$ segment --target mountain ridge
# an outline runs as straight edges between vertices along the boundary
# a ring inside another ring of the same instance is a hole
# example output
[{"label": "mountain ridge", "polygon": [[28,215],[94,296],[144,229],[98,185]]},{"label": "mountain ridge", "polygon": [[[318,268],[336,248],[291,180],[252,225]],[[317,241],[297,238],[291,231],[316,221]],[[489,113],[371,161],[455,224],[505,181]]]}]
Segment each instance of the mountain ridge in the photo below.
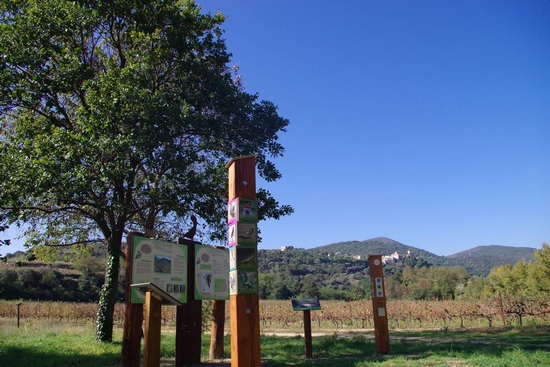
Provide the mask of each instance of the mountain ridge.
[{"label": "mountain ridge", "polygon": [[464,266],[471,275],[487,276],[493,267],[500,266],[508,264],[513,265],[521,260],[528,261],[532,261],[534,252],[538,249],[529,247],[518,247],[495,245],[486,245],[478,246],[451,255],[441,256],[420,248],[407,245],[387,237],[377,237],[360,241],[355,240],[351,241],[343,241],[308,249],[307,251],[318,252],[322,252],[346,254],[352,256],[361,256],[361,258],[366,258],[370,255],[377,255],[388,256],[396,252],[402,255],[407,255],[409,251],[411,255],[425,260],[435,266]]}]

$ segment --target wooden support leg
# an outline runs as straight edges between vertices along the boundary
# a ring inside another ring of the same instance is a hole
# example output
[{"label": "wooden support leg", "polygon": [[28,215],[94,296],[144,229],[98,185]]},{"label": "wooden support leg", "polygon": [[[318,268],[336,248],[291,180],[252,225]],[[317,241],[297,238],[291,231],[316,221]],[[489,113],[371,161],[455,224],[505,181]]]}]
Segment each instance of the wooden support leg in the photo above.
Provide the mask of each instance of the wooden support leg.
[{"label": "wooden support leg", "polygon": [[151,291],[146,291],[145,308],[145,324],[144,347],[144,360],[143,367],[159,367],[160,365],[161,317],[161,312],[162,306],[161,301],[156,298]]},{"label": "wooden support leg", "polygon": [[304,331],[306,358],[312,358],[313,355],[312,350],[312,340],[311,319],[310,310],[303,310]]}]

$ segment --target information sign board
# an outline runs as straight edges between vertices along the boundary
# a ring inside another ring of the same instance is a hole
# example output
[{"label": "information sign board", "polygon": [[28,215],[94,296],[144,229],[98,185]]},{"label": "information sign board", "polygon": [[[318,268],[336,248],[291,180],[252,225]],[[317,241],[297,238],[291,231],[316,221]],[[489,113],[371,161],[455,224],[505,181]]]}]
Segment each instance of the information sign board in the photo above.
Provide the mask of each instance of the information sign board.
[{"label": "information sign board", "polygon": [[318,299],[294,299],[292,300],[291,300],[294,312],[295,311],[317,310],[321,310],[321,308],[320,303]]},{"label": "information sign board", "polygon": [[223,249],[202,245],[195,245],[195,300],[229,300],[229,254],[227,249]]},{"label": "information sign board", "polygon": [[[173,243],[146,238],[134,235],[133,240],[132,262],[132,275],[131,284],[144,283],[151,282],[182,304],[187,302],[187,247]],[[133,287],[131,290],[131,303],[144,303],[145,299],[144,294]]]}]

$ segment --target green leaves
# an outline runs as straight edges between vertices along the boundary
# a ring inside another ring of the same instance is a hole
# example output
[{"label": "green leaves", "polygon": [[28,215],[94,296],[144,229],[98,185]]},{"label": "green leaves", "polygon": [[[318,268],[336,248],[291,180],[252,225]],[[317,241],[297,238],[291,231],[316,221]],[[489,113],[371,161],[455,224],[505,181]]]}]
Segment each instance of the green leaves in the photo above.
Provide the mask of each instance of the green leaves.
[{"label": "green leaves", "polygon": [[[224,166],[230,158],[257,153],[259,174],[270,182],[282,177],[270,159],[284,154],[276,134],[285,131],[288,121],[278,115],[275,105],[246,92],[229,64],[230,58],[222,36],[223,15],[201,14],[200,9],[193,1],[140,0],[102,1],[33,0],[25,1],[0,0],[0,80],[2,87],[0,98],[1,133],[0,138],[0,210],[10,221],[27,221],[32,245],[84,243],[97,240],[100,234],[112,253],[110,265],[114,270],[125,232],[133,230],[176,240],[191,213],[200,218],[202,238],[208,241],[225,238],[225,212],[227,197],[227,173]],[[267,191],[259,190],[262,219],[290,214],[293,208],[278,203]],[[116,279],[109,279],[107,294],[116,286]]]}]

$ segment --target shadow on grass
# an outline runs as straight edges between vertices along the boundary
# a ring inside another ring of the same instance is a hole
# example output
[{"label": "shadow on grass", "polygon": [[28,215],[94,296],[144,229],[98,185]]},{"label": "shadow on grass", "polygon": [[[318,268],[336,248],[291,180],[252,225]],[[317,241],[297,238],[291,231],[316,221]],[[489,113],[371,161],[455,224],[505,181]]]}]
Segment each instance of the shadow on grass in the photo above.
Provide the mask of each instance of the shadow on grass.
[{"label": "shadow on grass", "polygon": [[[305,358],[305,343],[302,337],[261,336],[262,366],[275,367],[292,366],[361,367],[375,365],[382,367],[389,366],[404,366],[411,367],[433,365],[466,366],[464,365],[522,367],[528,365],[550,365],[550,329],[536,330],[524,329],[495,330],[488,332],[463,331],[390,332],[390,353],[386,355],[377,354],[375,341],[371,334],[357,333],[344,336],[335,334],[327,336],[313,338],[313,358]],[[112,367],[120,366],[121,343],[96,343],[92,337],[80,339],[78,335],[65,335],[41,336],[23,341],[24,337],[13,335],[9,341],[9,334],[4,334],[0,340],[0,365],[8,367],[16,366],[49,367]],[[174,366],[175,334],[163,335],[161,342],[162,366]],[[223,361],[206,362],[201,365],[223,367],[229,366],[230,336],[224,339],[225,356]],[[204,334],[202,342],[202,357],[207,358],[210,337]]]},{"label": "shadow on grass", "polygon": [[[386,355],[377,354],[375,340],[360,334],[344,338],[337,335],[313,338],[313,358],[305,359],[305,347],[303,338],[299,337],[290,338],[262,337],[262,356],[270,360],[269,367],[290,366],[309,366],[346,367],[366,366],[373,363],[391,366],[418,366],[447,361],[453,365],[459,361],[488,361],[491,365],[506,360],[506,364],[512,366],[523,366],[530,358],[539,359],[550,362],[548,339],[548,333],[536,333],[503,331],[497,333],[427,332],[429,333],[391,333],[390,353]],[[536,356],[537,350],[545,352]],[[509,360],[515,358],[518,359],[517,363]]]},{"label": "shadow on grass", "polygon": [[120,350],[116,350],[105,352],[100,355],[96,354],[85,354],[81,353],[75,354],[74,351],[60,349],[56,351],[48,350],[48,352],[41,352],[40,348],[24,347],[16,347],[12,346],[2,347],[3,342],[0,342],[0,365],[7,367],[23,367],[27,366],[38,367],[96,367],[100,366],[104,367],[111,366],[120,366]]}]

